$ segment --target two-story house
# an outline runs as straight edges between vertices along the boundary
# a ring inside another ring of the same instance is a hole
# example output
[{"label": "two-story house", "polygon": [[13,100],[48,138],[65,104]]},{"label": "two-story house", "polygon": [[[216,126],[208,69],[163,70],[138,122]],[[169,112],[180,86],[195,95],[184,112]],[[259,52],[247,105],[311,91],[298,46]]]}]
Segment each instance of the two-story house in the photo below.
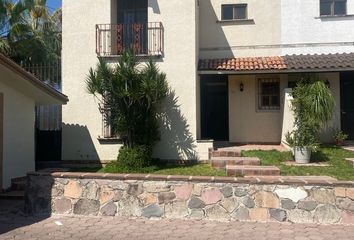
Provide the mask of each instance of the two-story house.
[{"label": "two-story house", "polygon": [[98,57],[115,64],[124,48],[132,47],[145,62],[148,56],[154,58],[162,71],[167,74],[168,81],[175,94],[167,99],[165,104],[166,118],[161,127],[162,138],[155,149],[155,156],[164,159],[208,159],[208,150],[216,140],[237,143],[258,143],[281,144],[285,134],[292,126],[292,118],[287,102],[289,89],[301,78],[301,73],[311,73],[326,81],[335,96],[336,103],[335,116],[330,126],[323,134],[323,141],[331,141],[331,128],[343,129],[354,141],[354,21],[354,0],[275,0],[269,1],[247,0],[63,0],[63,90],[72,100],[63,110],[63,160],[114,160],[121,142],[111,136],[109,125],[100,112],[96,101],[86,90],[85,81],[89,68],[96,65]]}]

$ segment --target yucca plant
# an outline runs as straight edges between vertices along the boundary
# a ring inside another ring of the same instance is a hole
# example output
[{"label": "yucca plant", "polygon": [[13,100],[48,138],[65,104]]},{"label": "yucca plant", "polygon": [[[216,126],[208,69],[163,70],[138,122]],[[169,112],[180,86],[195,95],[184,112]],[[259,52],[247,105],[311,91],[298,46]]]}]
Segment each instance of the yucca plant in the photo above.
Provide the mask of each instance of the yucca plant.
[{"label": "yucca plant", "polygon": [[114,67],[109,66],[104,60],[100,59],[95,69],[90,69],[86,82],[88,92],[96,96],[103,105],[110,110],[110,114],[113,118],[112,120],[113,128],[122,139],[126,148],[130,149],[136,146],[144,146],[151,147],[159,140],[158,109],[159,105],[167,95],[169,91],[165,73],[160,72],[156,64],[150,59],[143,67],[131,51],[125,51],[120,58],[118,64]]}]

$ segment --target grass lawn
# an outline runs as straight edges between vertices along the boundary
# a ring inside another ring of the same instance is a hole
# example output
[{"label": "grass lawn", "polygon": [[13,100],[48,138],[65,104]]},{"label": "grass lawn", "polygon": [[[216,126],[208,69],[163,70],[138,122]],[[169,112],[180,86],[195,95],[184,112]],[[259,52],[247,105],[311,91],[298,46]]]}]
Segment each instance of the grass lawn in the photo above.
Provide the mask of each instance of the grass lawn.
[{"label": "grass lawn", "polygon": [[148,173],[162,175],[176,175],[199,176],[226,176],[226,171],[213,169],[210,164],[199,164],[184,166],[156,166],[148,168],[144,168],[143,170],[133,171],[128,171],[124,169],[121,169],[113,163],[107,165],[103,168],[92,168],[78,169],[74,169],[74,171],[81,172],[91,172],[114,173]]},{"label": "grass lawn", "polygon": [[[241,156],[250,157],[257,157],[261,159],[261,164],[263,165],[278,166],[281,170],[281,175],[296,176],[329,176],[334,177],[340,180],[354,180],[354,167],[348,163],[344,158],[354,158],[354,153],[337,147],[325,146],[326,147],[321,147],[319,151],[313,154],[312,162],[325,162],[331,165],[327,167],[312,167],[286,166],[283,161],[288,161],[293,159],[291,152],[265,151],[243,151]],[[74,169],[74,171],[83,172],[121,173],[147,173],[165,175],[212,176],[226,176],[225,170],[218,170],[214,169],[208,164],[200,164],[184,166],[155,166],[136,171],[128,171],[119,167],[114,162],[107,165],[103,168],[96,168]]]},{"label": "grass lawn", "polygon": [[354,153],[350,151],[335,147],[325,146],[321,147],[319,151],[313,154],[313,158],[312,162],[325,162],[331,165],[327,167],[312,167],[286,166],[283,162],[293,159],[291,152],[265,151],[248,151],[242,152],[242,156],[249,157],[260,157],[262,165],[271,165],[278,166],[281,170],[281,175],[300,176],[329,176],[334,177],[340,180],[354,180],[354,170],[353,166],[348,163],[344,158],[354,158]]}]

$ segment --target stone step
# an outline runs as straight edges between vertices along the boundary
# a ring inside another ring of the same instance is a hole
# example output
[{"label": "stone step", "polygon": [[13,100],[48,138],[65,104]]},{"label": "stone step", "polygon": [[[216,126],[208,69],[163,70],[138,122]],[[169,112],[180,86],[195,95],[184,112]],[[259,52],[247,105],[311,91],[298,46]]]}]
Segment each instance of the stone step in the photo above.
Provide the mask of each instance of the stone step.
[{"label": "stone step", "polygon": [[26,181],[17,181],[13,183],[12,182],[11,189],[11,190],[18,191],[24,191],[26,187]]},{"label": "stone step", "polygon": [[233,166],[238,165],[250,165],[255,166],[260,165],[260,159],[256,157],[211,157],[211,161],[212,167],[219,169],[224,169],[226,166],[227,165]]},{"label": "stone step", "polygon": [[210,154],[210,158],[213,157],[241,157],[241,151],[235,150],[223,150],[219,149],[221,150],[211,150]]},{"label": "stone step", "polygon": [[242,166],[237,166],[227,165],[226,167],[226,171],[228,176],[237,176],[235,177],[241,176],[245,176],[243,177],[250,176],[280,176],[280,170],[278,167],[272,166],[250,166],[246,165]]},{"label": "stone step", "polygon": [[25,177],[18,177],[20,178],[15,178],[11,180],[11,190],[14,191],[25,191],[27,178]]},{"label": "stone step", "polygon": [[0,194],[0,199],[24,199],[25,192],[23,191],[8,191],[10,192],[5,192]]}]

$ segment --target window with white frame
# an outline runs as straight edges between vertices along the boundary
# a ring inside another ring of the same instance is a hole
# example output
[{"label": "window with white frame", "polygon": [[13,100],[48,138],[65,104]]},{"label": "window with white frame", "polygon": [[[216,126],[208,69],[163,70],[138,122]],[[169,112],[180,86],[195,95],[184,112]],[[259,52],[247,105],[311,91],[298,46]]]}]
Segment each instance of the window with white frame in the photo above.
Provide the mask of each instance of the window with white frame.
[{"label": "window with white frame", "polygon": [[222,5],[222,15],[221,19],[224,20],[244,20],[248,18],[247,13],[247,4],[224,4],[226,5]]},{"label": "window with white frame", "polygon": [[270,78],[269,77],[265,78],[258,78],[258,110],[279,110],[280,108],[280,79],[275,77]]},{"label": "window with white frame", "polygon": [[347,0],[320,0],[320,16],[337,16],[346,15],[347,13]]}]

